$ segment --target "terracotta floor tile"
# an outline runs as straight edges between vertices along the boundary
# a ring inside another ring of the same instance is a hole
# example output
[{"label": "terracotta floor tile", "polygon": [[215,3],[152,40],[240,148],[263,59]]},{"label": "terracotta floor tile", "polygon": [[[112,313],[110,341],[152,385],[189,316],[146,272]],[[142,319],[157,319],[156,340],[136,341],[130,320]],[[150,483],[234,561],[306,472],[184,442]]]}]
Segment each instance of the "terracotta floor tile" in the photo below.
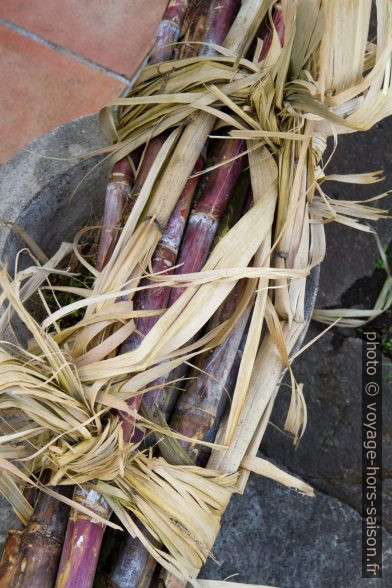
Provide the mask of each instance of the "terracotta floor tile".
[{"label": "terracotta floor tile", "polygon": [[136,69],[154,42],[156,29],[168,0],[19,0],[1,0],[0,16],[28,29],[63,47],[70,49],[104,66],[129,77]]},{"label": "terracotta floor tile", "polygon": [[48,48],[5,27],[0,25],[0,134],[1,138],[0,149],[0,162],[3,162],[22,146],[51,129],[69,120],[97,110],[118,93],[123,86],[120,82],[56,51]]}]

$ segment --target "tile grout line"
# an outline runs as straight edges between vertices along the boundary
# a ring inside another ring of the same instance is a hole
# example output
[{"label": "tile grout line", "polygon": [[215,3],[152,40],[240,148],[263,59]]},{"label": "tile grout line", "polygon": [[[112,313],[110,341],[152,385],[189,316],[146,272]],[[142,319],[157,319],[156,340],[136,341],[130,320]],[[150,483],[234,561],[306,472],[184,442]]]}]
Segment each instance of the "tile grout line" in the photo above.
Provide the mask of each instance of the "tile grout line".
[{"label": "tile grout line", "polygon": [[0,17],[0,24],[4,25],[4,26],[49,48],[65,55],[89,67],[107,75],[129,86],[131,80],[124,75],[120,74],[81,55],[73,51],[55,43],[29,30],[6,19]]}]

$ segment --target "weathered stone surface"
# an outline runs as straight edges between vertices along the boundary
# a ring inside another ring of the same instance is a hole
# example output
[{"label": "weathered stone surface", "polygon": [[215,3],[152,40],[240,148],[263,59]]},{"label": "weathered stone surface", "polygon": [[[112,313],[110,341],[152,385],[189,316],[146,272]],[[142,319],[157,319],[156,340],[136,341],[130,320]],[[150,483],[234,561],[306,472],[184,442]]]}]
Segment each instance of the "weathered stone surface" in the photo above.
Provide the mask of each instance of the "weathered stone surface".
[{"label": "weathered stone surface", "polygon": [[[97,115],[89,115],[73,121],[52,131],[30,144],[25,150],[21,151],[0,168],[0,252],[1,262],[7,264],[11,274],[13,274],[16,255],[27,246],[20,236],[2,221],[10,221],[19,225],[30,235],[48,256],[52,255],[63,241],[71,242],[79,228],[88,225],[96,225],[101,220],[107,177],[108,159],[86,157],[91,151],[108,144],[100,129]],[[18,269],[23,269],[33,263],[27,252],[18,257]],[[26,335],[25,329],[16,321],[13,327],[19,339],[23,340]]]},{"label": "weathered stone surface", "polygon": [[[23,226],[47,254],[53,254],[63,240],[70,241],[76,232],[88,219],[99,218],[105,192],[107,161],[93,169],[94,165],[100,160],[96,158],[83,159],[79,157],[107,144],[100,130],[97,115],[89,115],[57,128],[30,144],[25,151],[21,151],[0,168],[0,220],[15,222]],[[10,233],[10,229],[0,225],[0,250],[2,254],[2,261],[14,262],[16,252],[26,245],[19,237]],[[72,193],[85,175],[84,181],[71,199]]]},{"label": "weathered stone surface", "polygon": [[[308,410],[308,426],[298,448],[294,448],[291,439],[273,426],[269,426],[262,443],[262,451],[287,466],[319,489],[351,505],[360,512],[361,505],[361,340],[357,338],[339,338],[329,332],[320,339],[308,350],[294,362],[294,372],[298,381],[304,383],[304,392]],[[383,397],[383,466],[386,479],[384,489],[384,526],[392,531],[392,498],[391,494],[392,450],[392,410],[391,383],[385,379]],[[290,392],[289,387],[281,386],[270,421],[282,429],[288,408]],[[313,325],[308,332],[308,341],[319,332]]]},{"label": "weathered stone surface", "polygon": [[14,523],[16,519],[16,516],[9,505],[0,494],[0,554],[2,553],[8,530]]},{"label": "weathered stone surface", "polygon": [[315,498],[305,497],[262,477],[251,476],[244,496],[234,496],[224,516],[221,532],[214,548],[214,554],[220,563],[220,567],[210,560],[199,577],[222,580],[234,574],[233,581],[255,583],[284,588],[350,588],[380,586],[390,586],[392,575],[392,537],[388,532],[383,532],[383,567],[384,579],[382,583],[361,579],[361,518],[355,510],[333,498],[317,493]]}]

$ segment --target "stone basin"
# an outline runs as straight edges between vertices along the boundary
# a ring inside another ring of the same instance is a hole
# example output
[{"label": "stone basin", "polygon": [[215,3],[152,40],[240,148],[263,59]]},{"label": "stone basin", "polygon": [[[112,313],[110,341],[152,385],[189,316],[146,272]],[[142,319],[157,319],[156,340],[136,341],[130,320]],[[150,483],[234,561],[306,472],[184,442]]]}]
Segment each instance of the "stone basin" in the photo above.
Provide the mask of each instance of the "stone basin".
[{"label": "stone basin", "polygon": [[[49,256],[57,250],[62,241],[71,241],[76,232],[93,214],[99,216],[102,210],[108,169],[106,161],[91,172],[93,166],[100,160],[96,158],[80,159],[79,156],[107,143],[99,127],[98,116],[94,114],[82,117],[55,129],[31,143],[26,149],[19,152],[0,168],[0,220],[11,221],[22,226]],[[12,267],[17,252],[26,245],[24,241],[8,227],[0,226],[0,246],[1,260]],[[89,173],[81,184],[77,192],[71,197],[72,193],[88,171]]]},{"label": "stone basin", "polygon": [[[85,154],[108,143],[99,128],[98,116],[93,114],[82,117],[62,126],[39,138],[18,153],[0,169],[0,219],[21,225],[48,256],[53,255],[63,241],[71,242],[76,232],[93,217],[99,219],[102,214],[105,190],[108,174],[107,161],[93,168],[99,162],[99,158],[80,159],[80,154]],[[12,275],[17,253],[27,245],[8,225],[0,227],[0,260],[7,264]],[[319,282],[319,268],[315,268],[308,279],[306,301],[306,317],[309,322],[314,306]],[[13,516],[9,508],[0,497],[0,550]],[[252,558],[251,546],[244,543],[237,546],[236,555],[239,564]],[[225,544],[225,536],[230,542],[232,535],[225,533],[225,525],[215,547],[219,552]],[[251,530],[251,521],[244,519],[235,537],[240,537],[243,530]],[[253,505],[251,497],[243,502],[242,510],[246,507],[251,517]],[[19,267],[30,265],[31,259],[26,254],[21,260]],[[305,331],[293,351],[299,348],[305,336]],[[216,569],[209,569],[210,577],[216,577]],[[249,490],[253,494],[253,476]],[[235,512],[240,507],[235,499]],[[259,483],[263,485],[265,481],[260,479]]]}]

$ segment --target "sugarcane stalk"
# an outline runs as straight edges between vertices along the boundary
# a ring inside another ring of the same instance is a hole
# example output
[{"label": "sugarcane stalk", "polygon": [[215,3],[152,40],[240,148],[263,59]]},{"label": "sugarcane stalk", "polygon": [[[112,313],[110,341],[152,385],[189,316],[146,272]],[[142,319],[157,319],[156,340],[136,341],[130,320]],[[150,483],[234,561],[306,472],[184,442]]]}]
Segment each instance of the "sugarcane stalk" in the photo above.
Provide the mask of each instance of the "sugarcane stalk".
[{"label": "sugarcane stalk", "polygon": [[[196,176],[189,179],[169,220],[152,258],[152,272],[170,274],[172,268],[176,263],[179,249],[181,241],[191,208],[192,202],[199,178]],[[171,288],[157,285],[153,288],[147,289],[138,293],[135,298],[134,303],[135,310],[143,310],[162,309],[166,308],[170,297]],[[149,332],[159,319],[159,316],[149,316],[147,317],[141,317],[135,320],[136,329],[144,336]],[[203,154],[197,162],[192,174],[198,174],[204,168],[204,156]],[[142,280],[142,286],[150,285],[154,282],[148,279]],[[126,345],[124,345],[124,351],[126,351]]]},{"label": "sugarcane stalk", "polygon": [[[72,508],[69,518],[59,567],[57,573],[56,586],[75,588],[79,586],[92,586],[94,579],[100,549],[105,529],[104,525],[93,522],[89,517]],[[92,489],[86,489],[82,487],[77,487],[74,492],[73,499],[104,518],[109,518],[111,511],[105,500],[99,493]]]},{"label": "sugarcane stalk", "polygon": [[[65,504],[41,492],[38,497],[32,517],[20,538],[19,551],[10,582],[6,584],[2,581],[1,586],[12,588],[22,588],[26,586],[33,588],[52,588],[58,565],[65,533],[69,509]],[[60,493],[69,497],[72,491],[70,487],[55,488]]]},{"label": "sugarcane stalk", "polygon": [[[116,588],[119,586],[126,585],[130,588],[137,586],[137,588],[148,588],[151,584],[152,576],[156,567],[156,561],[144,547],[137,537],[133,538],[128,535],[121,544],[117,541],[115,547],[115,564],[112,570],[112,565],[108,565],[108,570],[106,570],[104,584],[112,588]],[[125,579],[130,579],[129,584],[124,584]],[[137,525],[142,529],[142,524],[136,521]],[[134,555],[130,560],[129,556],[130,552]],[[144,527],[142,532],[146,533]],[[131,583],[136,581],[138,583]]]},{"label": "sugarcane stalk", "polygon": [[[195,371],[195,377],[181,395],[171,416],[170,424],[173,429],[191,438],[207,441],[214,441],[216,428],[220,421],[226,406],[227,395],[222,395],[222,387],[229,391],[237,377],[236,363],[250,313],[249,305],[225,341],[207,353],[202,355]],[[219,226],[219,230],[214,239],[214,243],[220,240],[226,233],[252,206],[253,198],[252,190],[249,189],[249,176],[245,175],[235,193],[236,199],[226,211]],[[228,320],[234,313],[245,291],[245,280],[238,282],[227,298],[209,321],[207,330],[212,330],[218,325]],[[192,444],[184,442],[178,442],[190,453],[192,460],[198,465],[204,466],[206,461],[200,456],[206,454],[206,447],[200,446],[194,448]]]},{"label": "sugarcane stalk", "polygon": [[[0,588],[3,587],[10,586],[15,571],[15,567],[18,561],[23,531],[25,526],[21,520],[15,514],[15,520],[12,527],[8,531],[0,563]],[[26,487],[23,494],[31,505],[33,502],[33,491],[31,487]]]},{"label": "sugarcane stalk", "polygon": [[[97,267],[100,271],[107,262],[113,252],[117,239],[118,228],[124,208],[130,196],[131,187],[130,183],[132,171],[131,160],[127,157],[114,164],[111,177],[106,191],[103,224],[99,240],[97,258]],[[179,38],[184,17],[188,8],[189,0],[169,0],[161,21],[158,27],[155,45],[150,55],[149,63],[158,63],[170,59],[173,51],[173,45]],[[160,145],[160,138],[154,138],[149,145],[144,160],[143,171],[148,173],[149,165],[153,160]],[[139,187],[143,183],[145,176],[142,172],[139,178]]]},{"label": "sugarcane stalk", "polygon": [[[186,233],[182,242],[177,262],[178,267],[174,273],[179,274],[197,272],[201,270],[206,261],[221,218],[229,201],[230,197],[243,168],[243,158],[239,156],[244,149],[244,140],[222,141],[218,161],[223,164],[229,159],[237,158],[214,170],[209,177],[204,195],[190,215]],[[172,288],[168,304],[173,304],[187,288],[183,287]]]},{"label": "sugarcane stalk", "polygon": [[[215,54],[215,49],[212,45],[220,44],[225,37],[233,21],[233,10],[237,12],[239,5],[238,1],[235,6],[232,2],[222,1],[214,4],[211,10],[207,0],[198,1],[191,17],[189,26],[183,40],[184,43],[190,42],[190,45],[185,45],[180,51],[180,57],[183,58],[198,55],[211,55]],[[203,44],[200,47],[199,42]]]},{"label": "sugarcane stalk", "polygon": [[[130,198],[131,187],[130,182],[132,171],[130,161],[127,157],[114,164],[110,180],[106,191],[103,224],[99,240],[97,259],[97,269],[102,270],[113,252],[117,239],[118,226],[122,216],[128,212],[130,207],[126,205]],[[172,43],[176,42],[180,36],[182,22],[188,8],[189,0],[170,0],[166,8],[161,21],[158,27],[155,45],[150,55],[149,63],[158,63],[170,59],[173,51]],[[146,150],[141,169],[132,193],[133,199],[137,196],[153,161],[162,144],[162,137],[156,137],[151,141]],[[123,176],[120,180],[118,174]]]},{"label": "sugarcane stalk", "polygon": [[[236,384],[241,361],[248,333],[249,320],[244,330],[240,344],[234,356],[233,363],[225,384],[224,383],[225,393],[222,393],[219,403],[217,407],[215,420],[210,429],[205,433],[203,441],[214,442],[223,418],[226,413],[227,406],[232,398]],[[206,467],[212,451],[209,447],[203,446],[198,446],[196,463],[201,467]]]},{"label": "sugarcane stalk", "polygon": [[[176,274],[196,272],[201,270],[209,254],[218,227],[243,168],[243,158],[239,157],[227,164],[217,168],[210,172],[203,194],[190,216],[177,261]],[[154,420],[157,420],[159,411],[168,421],[179,392],[178,385],[168,386],[168,382],[181,380],[188,369],[186,365],[180,365],[177,369],[162,377],[151,384],[152,389],[144,395],[143,400]],[[244,141],[222,141],[218,151],[217,162],[222,163],[239,155],[244,150]],[[177,287],[170,290],[169,307],[177,300],[186,288]]]},{"label": "sugarcane stalk", "polygon": [[113,166],[110,178],[106,190],[104,212],[96,259],[96,266],[99,271],[103,269],[113,252],[117,240],[118,224],[125,206],[130,197],[131,190],[132,168],[129,158],[124,158]]},{"label": "sugarcane stalk", "polygon": [[[182,263],[186,267],[184,271],[199,271],[203,266],[215,237],[219,223],[223,216],[243,168],[242,157],[212,171],[207,181],[204,193],[191,213],[181,246],[177,264]],[[115,564],[110,572],[109,584],[115,588],[132,587],[143,588],[148,586],[148,580],[152,577],[156,564],[155,560],[148,558],[147,551],[140,541],[127,537],[120,549]],[[159,423],[160,407],[165,404],[168,391],[162,388],[163,384],[169,380],[167,376],[152,383],[156,388],[144,394],[143,399],[143,404],[149,418]],[[224,141],[218,151],[217,161],[221,163],[237,155],[243,149],[243,145],[238,143],[233,149],[230,141]],[[243,194],[239,194],[238,202],[233,203],[233,208],[230,212],[232,223],[238,219],[235,213],[243,208]],[[237,300],[237,296],[232,295],[230,305],[224,305],[225,310],[220,318],[225,321],[233,309],[233,299]],[[237,339],[232,338],[232,346],[230,350],[233,364],[237,351],[234,347],[236,340],[242,336],[236,326],[234,330],[237,334]],[[172,294],[178,290],[171,290],[169,304],[178,298]],[[225,231],[230,221],[226,218],[223,226]],[[182,265],[174,272],[182,274]],[[176,397],[172,392],[172,402]],[[196,261],[192,258],[192,254],[196,256]],[[221,394],[223,388],[219,387]],[[218,414],[218,406],[215,413]]]},{"label": "sugarcane stalk", "polygon": [[[97,269],[101,271],[109,260],[113,252],[118,239],[119,229],[124,224],[122,220],[127,218],[132,207],[145,181],[151,167],[164,142],[167,137],[163,134],[154,138],[148,145],[143,156],[136,178],[133,177],[133,171],[131,161],[129,157],[122,159],[113,166],[109,182],[106,189],[104,212],[101,232],[100,232],[96,262]],[[132,188],[133,178],[134,184]]]},{"label": "sugarcane stalk", "polygon": [[[191,215],[193,225],[197,225],[197,213],[199,216],[200,226],[203,226],[203,214],[206,220],[207,232],[200,231],[201,240],[197,241],[194,229],[188,235],[190,219],[184,238],[184,242],[190,239],[195,241],[197,256],[197,261],[193,271],[198,271],[204,263],[208,255],[219,221],[227,205],[231,191],[237,180],[242,170],[243,163],[240,159],[223,166],[226,170],[222,173],[218,167],[217,173],[211,174],[212,178],[207,182],[206,195],[200,201]],[[119,588],[123,586],[141,588],[148,585],[156,568],[155,561],[147,556],[145,547],[139,542],[127,538],[110,575],[109,584]],[[211,2],[206,15],[206,21],[211,28],[202,38],[210,43],[222,43],[235,16],[239,3],[235,0],[230,2]],[[159,379],[154,382],[156,388],[145,394],[143,400],[154,412],[160,398],[164,398],[165,394],[162,390],[162,385],[166,379]],[[228,144],[226,148],[227,152],[222,148],[221,156],[223,160],[238,154],[243,146],[243,141],[234,142],[234,150],[231,150]],[[218,16],[223,5],[226,11],[226,16],[223,20],[224,26]],[[138,409],[140,405],[140,399],[132,399],[132,406]],[[168,305],[174,303],[180,293],[175,297],[171,292]],[[214,192],[214,177],[215,179],[215,190],[219,191],[218,182],[221,183],[220,199]],[[158,416],[155,411],[152,417],[156,421]],[[177,263],[184,263],[185,255],[181,261],[177,259]],[[203,239],[205,239],[205,250],[203,254]],[[201,31],[200,27],[194,30]],[[208,211],[211,215],[207,218]],[[185,269],[180,273],[184,273]]]},{"label": "sugarcane stalk", "polygon": [[172,44],[176,42],[179,38],[181,33],[183,21],[189,6],[189,0],[169,0],[169,1],[158,27],[155,46],[151,53],[150,58],[150,63],[158,63],[169,60],[172,56],[173,48]]},{"label": "sugarcane stalk", "polygon": [[213,46],[222,44],[240,7],[240,1],[225,0],[225,1],[217,2],[213,3],[212,9],[208,10],[206,17],[205,29],[205,33],[202,40],[204,45],[200,47],[199,54],[202,55],[214,55],[216,52]]},{"label": "sugarcane stalk", "polygon": [[179,48],[178,54],[180,59],[197,56],[200,51],[200,47],[196,42],[204,38],[206,27],[206,23],[209,10],[208,9],[209,0],[196,0],[196,4],[188,12],[185,18],[185,23],[184,32],[181,38],[182,45]]},{"label": "sugarcane stalk", "polygon": [[[250,305],[242,314],[232,331],[221,344],[202,356],[198,362],[189,386],[181,395],[176,405],[170,424],[171,428],[192,439],[214,441],[213,432],[224,411],[228,399],[227,384],[250,314]],[[230,319],[238,305],[244,293],[245,287],[244,281],[239,281],[228,297],[214,321],[222,323]],[[202,446],[183,441],[179,441],[196,465],[204,466],[208,460],[208,453],[202,450]]]},{"label": "sugarcane stalk", "polygon": [[[198,181],[198,177],[190,177],[169,220],[152,258],[152,273],[169,273],[176,263],[181,240],[190,211]],[[134,306],[136,310],[143,310],[164,309],[169,305],[170,288],[158,285],[153,288],[148,288],[140,291],[135,297]],[[144,337],[152,328],[159,319],[158,317],[140,317],[135,322],[136,331],[121,345],[120,353],[124,353],[138,347]],[[134,423],[128,418],[123,418],[123,432],[125,442],[132,438],[133,442],[137,441],[138,433],[142,434],[138,430],[134,431]],[[143,396],[141,395],[131,399],[128,404],[131,408],[138,410],[140,406]],[[201,156],[195,166],[194,173],[200,172],[204,164],[204,157]],[[149,279],[142,281],[143,287],[151,283]]]}]

